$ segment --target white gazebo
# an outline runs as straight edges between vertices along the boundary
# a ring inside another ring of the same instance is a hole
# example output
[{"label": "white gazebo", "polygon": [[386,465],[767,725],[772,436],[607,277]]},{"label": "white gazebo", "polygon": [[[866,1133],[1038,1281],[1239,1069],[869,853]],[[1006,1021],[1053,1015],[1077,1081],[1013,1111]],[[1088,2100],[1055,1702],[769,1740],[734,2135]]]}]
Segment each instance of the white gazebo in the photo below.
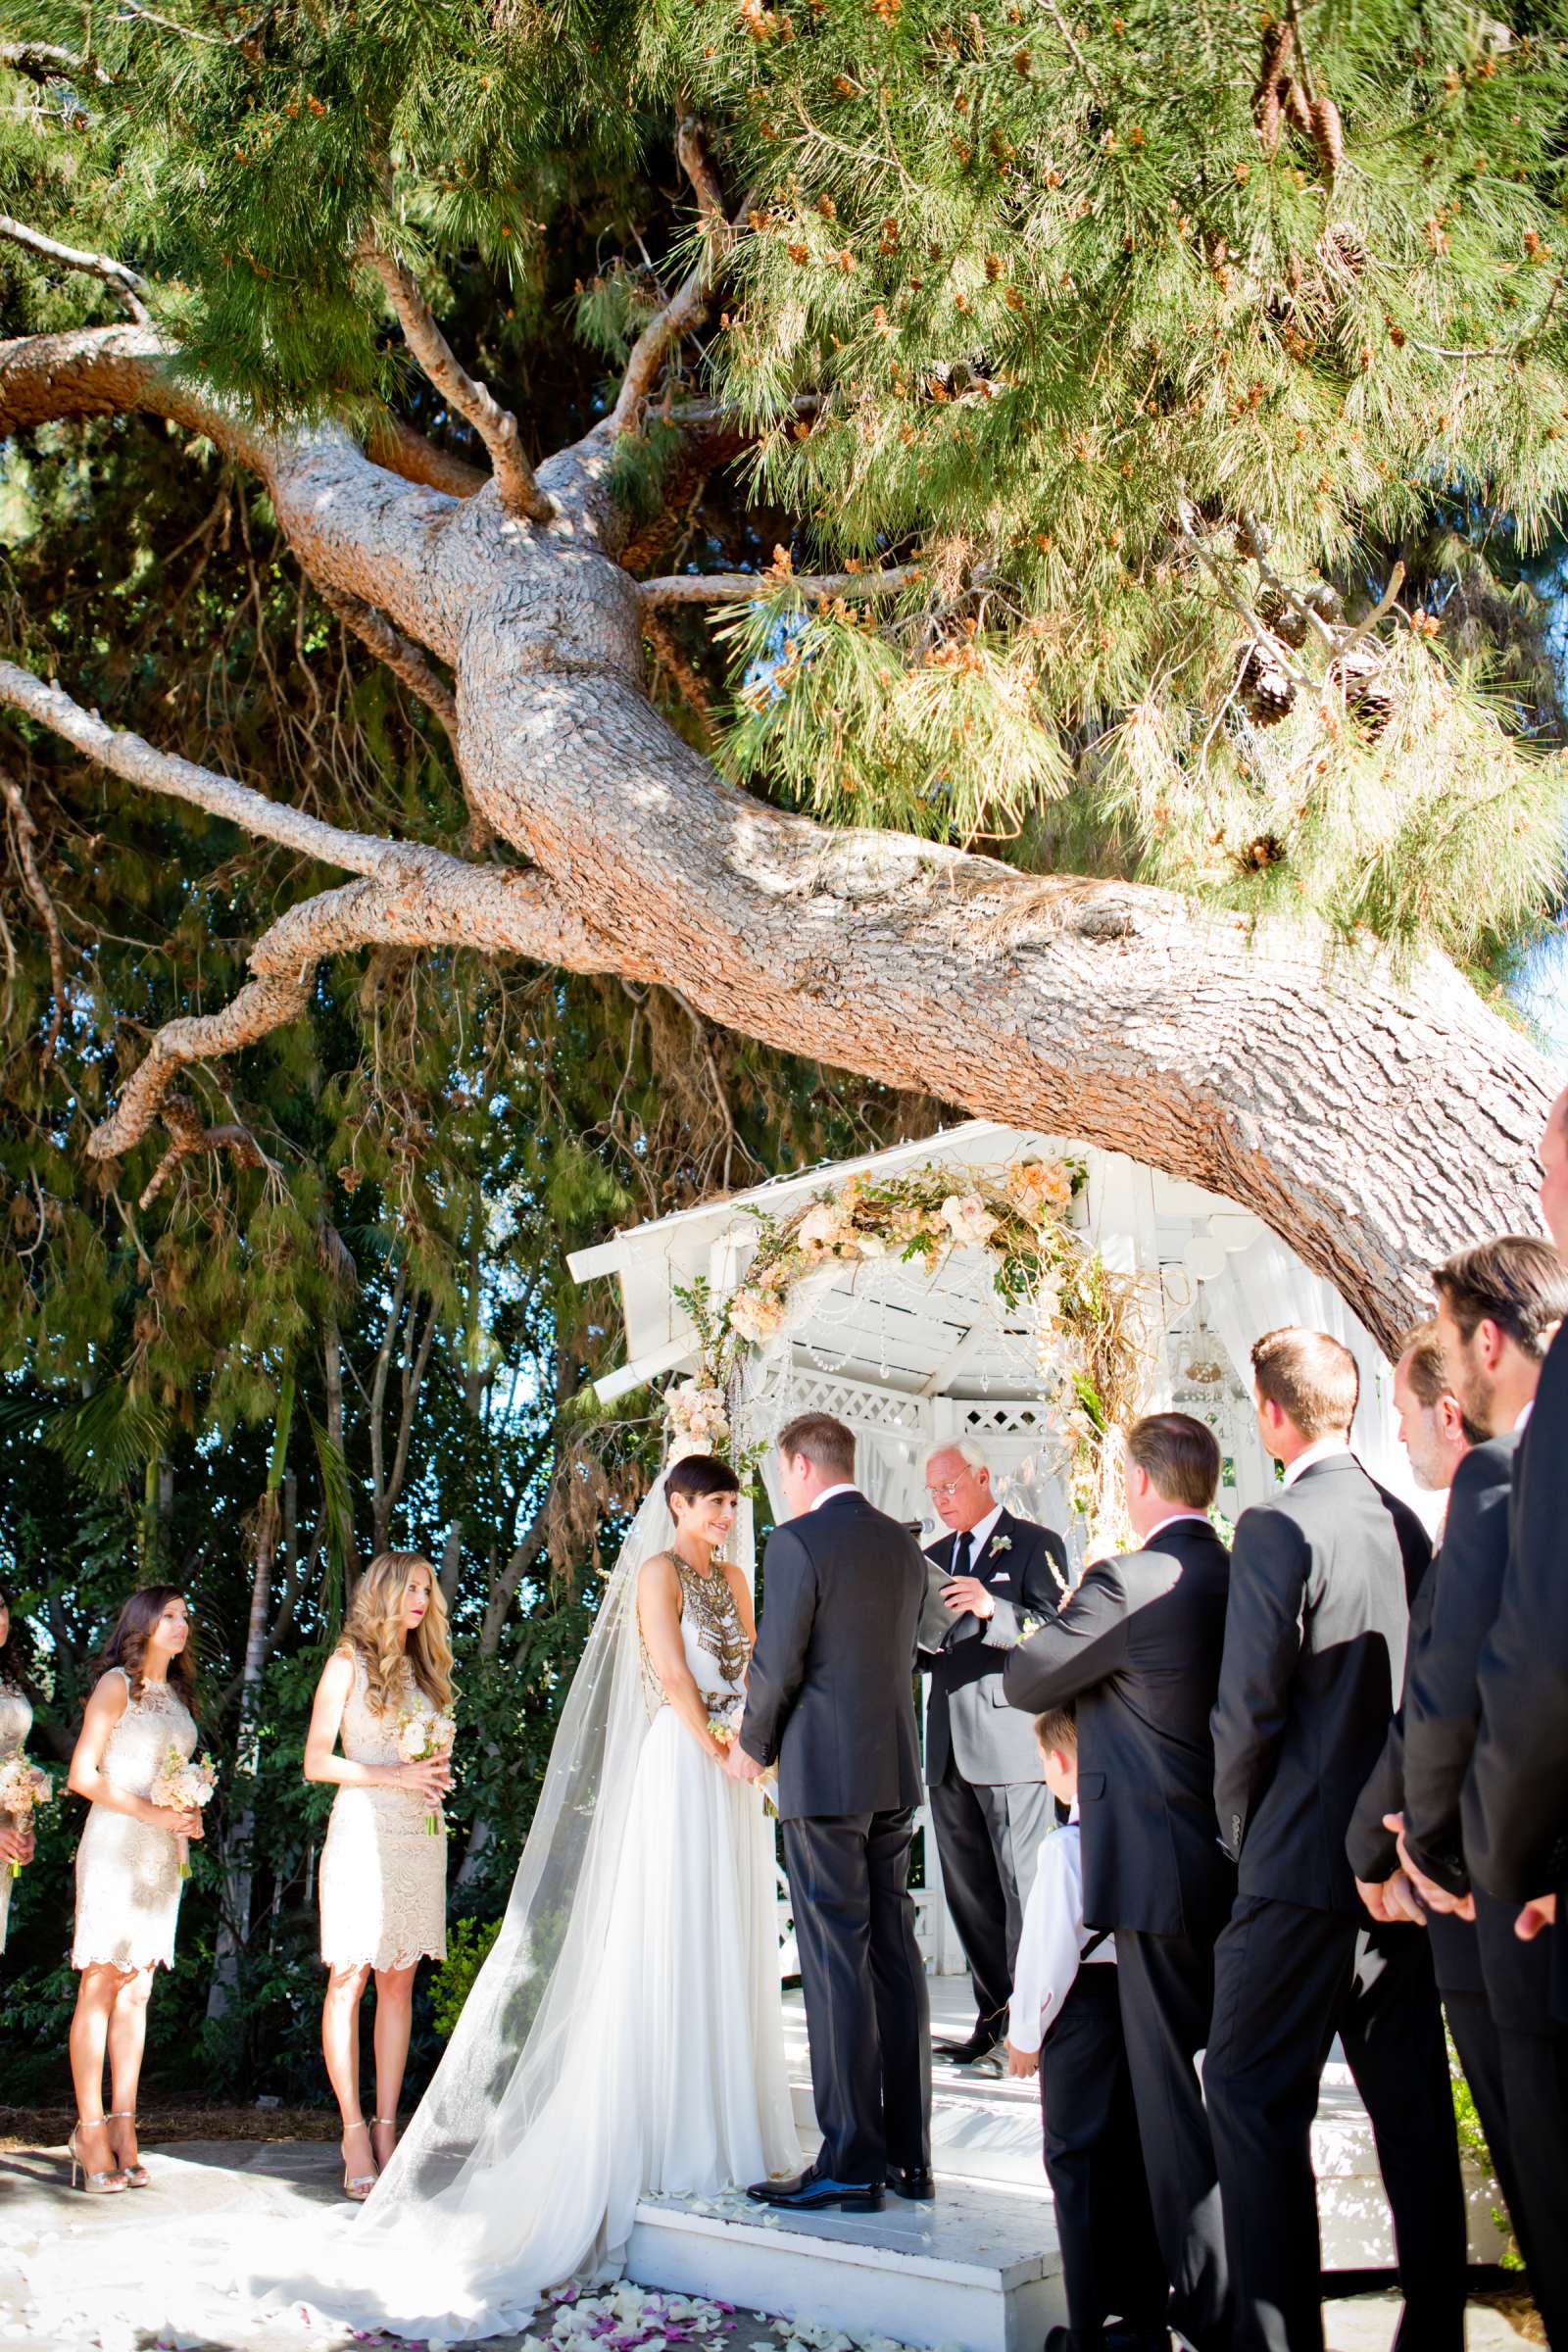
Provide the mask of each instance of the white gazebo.
[{"label": "white gazebo", "polygon": [[[955,1191],[964,1190],[966,1174],[1029,1158],[1072,1158],[1088,1169],[1072,1214],[1112,1269],[1145,1277],[1154,1333],[1149,1402],[1200,1414],[1219,1435],[1225,1466],[1220,1507],[1229,1517],[1269,1491],[1274,1474],[1254,1436],[1249,1349],[1258,1333],[1291,1322],[1334,1332],[1355,1351],[1363,1379],[1355,1441],[1364,1463],[1384,1484],[1419,1502],[1395,1433],[1390,1369],[1377,1346],[1329,1285],[1306,1269],[1254,1216],[1196,1187],[1073,1140],[976,1121],[859,1159],[824,1164],[630,1230],[568,1260],[576,1279],[618,1278],[628,1360],[596,1385],[603,1400],[699,1366],[702,1343],[683,1298],[701,1281],[720,1299],[742,1280],[765,1219],[781,1220],[863,1171],[884,1178],[932,1162],[951,1169]],[[999,1301],[984,1250],[953,1249],[932,1269],[891,1258],[824,1270],[777,1341],[754,1359],[748,1383],[747,1426],[760,1435],[805,1408],[834,1412],[858,1433],[860,1482],[875,1502],[902,1517],[929,1520],[922,1466],[935,1444],[969,1437],[986,1447],[999,1488],[1015,1509],[1062,1529],[1076,1557],[1085,1532],[1072,1522],[1037,1376],[1033,1316],[1027,1304],[1010,1313]]]}]

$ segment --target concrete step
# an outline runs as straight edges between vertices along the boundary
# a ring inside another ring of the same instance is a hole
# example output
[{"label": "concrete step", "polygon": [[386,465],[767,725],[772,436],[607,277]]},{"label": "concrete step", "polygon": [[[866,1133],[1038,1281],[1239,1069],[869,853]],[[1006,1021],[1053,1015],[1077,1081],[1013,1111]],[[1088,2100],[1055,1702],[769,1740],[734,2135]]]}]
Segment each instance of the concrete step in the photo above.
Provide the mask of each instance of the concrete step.
[{"label": "concrete step", "polygon": [[1048,2198],[1041,2194],[955,2178],[942,2180],[935,2202],[915,2205],[891,2196],[877,2216],[772,2214],[740,2198],[644,2200],[639,2206],[628,2255],[628,2275],[640,2284],[706,2296],[833,2328],[856,2336],[880,2334],[916,2347],[961,2347],[963,2352],[1036,2352],[1049,2327],[1066,2321],[1059,2255]]}]

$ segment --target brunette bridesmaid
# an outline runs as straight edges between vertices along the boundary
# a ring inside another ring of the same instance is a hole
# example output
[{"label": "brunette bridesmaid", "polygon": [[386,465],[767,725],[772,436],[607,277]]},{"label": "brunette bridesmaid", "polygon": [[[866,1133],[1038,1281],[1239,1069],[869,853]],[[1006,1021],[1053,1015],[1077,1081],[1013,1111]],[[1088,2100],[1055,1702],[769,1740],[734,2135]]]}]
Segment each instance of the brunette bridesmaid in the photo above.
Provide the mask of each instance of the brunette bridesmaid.
[{"label": "brunette bridesmaid", "polygon": [[[440,1800],[452,1782],[446,1757],[405,1761],[402,1727],[415,1716],[448,1719],[452,1702],[451,1652],[444,1596],[428,1560],[415,1552],[384,1552],[370,1562],[354,1595],[343,1637],[318,1683],[304,1757],[305,1779],[338,1785],[319,1871],[321,1956],[329,1971],[322,2020],[323,2057],[342,2119],[345,2193],[356,2201],[366,2198],[396,2145],[398,2106],[409,2045],[415,1974],[421,1957],[445,1958],[446,1835]],[[368,2127],[361,2102],[360,2006],[371,1973],[377,1985],[374,2021],[375,2115]]]},{"label": "brunette bridesmaid", "polygon": [[[181,1883],[181,1841],[202,1838],[202,1812],[159,1806],[151,1793],[172,1751],[188,1759],[196,1744],[195,1690],[188,1605],[177,1589],[160,1583],[132,1592],[99,1660],[68,1784],[91,1808],[75,1860],[76,1907],[72,1964],[81,1975],[69,2044],[78,2119],[72,2136],[73,2181],[79,2172],[88,2194],[114,2193],[150,2184],[136,2143],[136,2108],[149,2000],[156,1969],[172,1967]],[[107,2051],[114,2109],[105,2117],[102,2093]]]}]

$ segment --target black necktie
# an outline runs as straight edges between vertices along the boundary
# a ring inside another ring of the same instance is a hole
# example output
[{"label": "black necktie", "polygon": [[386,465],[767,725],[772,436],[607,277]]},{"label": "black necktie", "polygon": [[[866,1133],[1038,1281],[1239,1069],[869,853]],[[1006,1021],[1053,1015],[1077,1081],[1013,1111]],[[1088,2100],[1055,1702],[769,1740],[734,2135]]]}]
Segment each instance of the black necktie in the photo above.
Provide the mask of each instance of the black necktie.
[{"label": "black necktie", "polygon": [[953,1575],[957,1576],[968,1576],[971,1571],[971,1557],[972,1536],[971,1531],[961,1531],[957,1537],[955,1552]]}]

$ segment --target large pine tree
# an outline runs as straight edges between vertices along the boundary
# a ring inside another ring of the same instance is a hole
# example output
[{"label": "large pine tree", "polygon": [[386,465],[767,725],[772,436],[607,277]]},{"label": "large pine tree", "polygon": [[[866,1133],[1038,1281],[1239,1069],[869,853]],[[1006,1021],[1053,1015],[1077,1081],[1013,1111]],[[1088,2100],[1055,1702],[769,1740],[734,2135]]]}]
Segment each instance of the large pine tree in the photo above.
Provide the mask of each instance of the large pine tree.
[{"label": "large pine tree", "polygon": [[256,474],[311,585],[427,706],[466,824],[442,790],[390,795],[314,774],[285,803],[187,759],[201,729],[174,694],[152,741],[98,716],[80,691],[103,656],[13,601],[0,691],[38,764],[50,737],[292,858],[289,905],[253,942],[248,983],[218,1004],[192,953],[186,1011],[126,1051],[127,1075],[88,1150],[110,1164],[223,1123],[193,1103],[194,1073],[305,1014],[323,957],[453,946],[673,987],[709,1020],[984,1111],[1111,1144],[1252,1205],[1387,1336],[1408,1315],[1430,1255],[1476,1229],[1523,1222],[1545,1074],[1485,996],[1555,903],[1565,797],[1523,588],[1568,479],[1564,10],[1315,0],[1270,22],[1235,5],[1150,0],[1119,14],[995,0],[970,10],[919,0],[353,0],[92,8],[34,0],[3,10],[1,425],[30,468],[72,468],[83,503],[149,429]]}]

